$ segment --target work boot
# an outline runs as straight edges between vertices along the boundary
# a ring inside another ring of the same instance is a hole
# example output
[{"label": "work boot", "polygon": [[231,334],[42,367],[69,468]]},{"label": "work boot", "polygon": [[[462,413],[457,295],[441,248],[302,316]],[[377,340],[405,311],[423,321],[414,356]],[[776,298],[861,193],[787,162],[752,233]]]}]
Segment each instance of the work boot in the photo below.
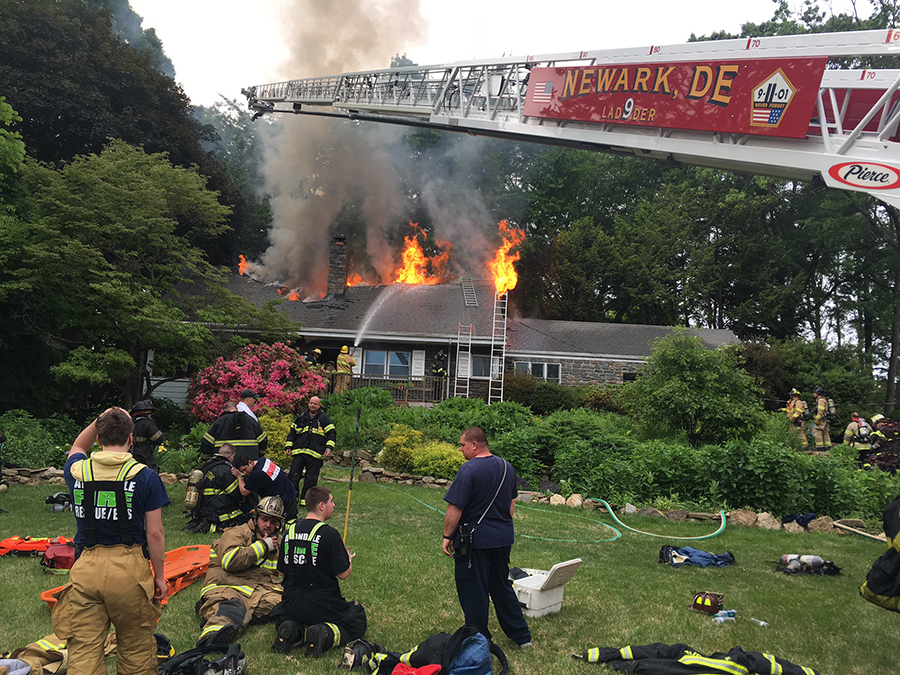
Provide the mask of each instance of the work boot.
[{"label": "work boot", "polygon": [[339,668],[345,670],[361,669],[374,653],[384,652],[385,648],[381,645],[376,643],[369,643],[361,639],[350,642],[345,646]]},{"label": "work boot", "polygon": [[199,639],[196,644],[196,647],[211,645],[229,645],[235,641],[239,632],[239,628],[234,625],[227,625],[216,631],[208,633]]},{"label": "work boot", "polygon": [[330,627],[322,623],[312,625],[307,629],[305,643],[306,647],[305,652],[305,656],[310,656],[319,657],[334,645],[334,634]]},{"label": "work boot", "polygon": [[275,640],[272,645],[272,650],[276,652],[285,654],[289,653],[292,648],[304,640],[303,626],[297,622],[292,620],[285,620],[278,627]]}]

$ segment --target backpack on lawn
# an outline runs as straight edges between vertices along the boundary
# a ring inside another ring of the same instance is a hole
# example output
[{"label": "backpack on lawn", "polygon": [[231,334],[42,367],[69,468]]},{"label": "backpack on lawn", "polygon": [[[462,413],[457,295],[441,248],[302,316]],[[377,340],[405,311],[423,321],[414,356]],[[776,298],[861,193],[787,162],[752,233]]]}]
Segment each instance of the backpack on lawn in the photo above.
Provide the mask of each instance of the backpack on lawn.
[{"label": "backpack on lawn", "polygon": [[[158,675],[243,675],[247,670],[247,659],[239,644],[229,645],[207,645],[194,648],[173,657],[167,660],[159,666]],[[216,653],[225,653],[222,657],[212,660],[206,657]]]},{"label": "backpack on lawn", "polygon": [[389,675],[400,664],[411,669],[416,669],[431,665],[441,665],[438,675],[492,675],[492,655],[496,656],[501,666],[500,675],[509,675],[509,666],[506,656],[500,647],[486,639],[475,626],[465,625],[452,635],[442,632],[426,639],[410,651],[403,654],[392,652],[375,656],[370,663],[378,665],[373,670],[373,675]]},{"label": "backpack on lawn", "polygon": [[73,542],[51,544],[46,550],[42,556],[41,563],[46,573],[68,573],[76,559],[76,550]]}]

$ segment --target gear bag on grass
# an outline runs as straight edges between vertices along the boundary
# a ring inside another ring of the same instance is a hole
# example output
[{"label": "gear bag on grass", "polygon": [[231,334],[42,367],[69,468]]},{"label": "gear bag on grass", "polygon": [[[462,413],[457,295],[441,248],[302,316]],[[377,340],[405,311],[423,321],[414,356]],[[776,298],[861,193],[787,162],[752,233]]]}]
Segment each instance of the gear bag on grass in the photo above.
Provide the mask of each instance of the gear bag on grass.
[{"label": "gear bag on grass", "polygon": [[40,563],[43,566],[46,573],[68,573],[76,559],[76,551],[74,543],[70,542],[55,544],[50,545],[44,553]]},{"label": "gear bag on grass", "polygon": [[440,675],[492,675],[492,664],[491,655],[496,656],[501,666],[500,675],[509,675],[509,666],[506,656],[500,647],[493,643],[488,642],[475,626],[465,625],[452,635],[442,632],[428,638],[411,650],[403,654],[392,652],[381,655],[374,655],[373,661],[379,665],[372,672],[381,675],[390,675],[397,664],[403,664],[415,668],[436,664],[441,664]]}]

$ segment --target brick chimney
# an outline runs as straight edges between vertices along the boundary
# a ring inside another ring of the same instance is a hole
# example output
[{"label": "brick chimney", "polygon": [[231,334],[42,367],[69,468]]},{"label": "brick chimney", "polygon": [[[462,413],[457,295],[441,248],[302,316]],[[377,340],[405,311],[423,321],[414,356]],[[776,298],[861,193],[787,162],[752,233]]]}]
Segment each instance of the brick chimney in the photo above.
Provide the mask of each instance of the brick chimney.
[{"label": "brick chimney", "polygon": [[326,296],[340,298],[345,296],[347,279],[347,269],[348,259],[346,241],[345,235],[337,235],[334,239],[330,247],[329,256],[329,266],[327,288]]}]

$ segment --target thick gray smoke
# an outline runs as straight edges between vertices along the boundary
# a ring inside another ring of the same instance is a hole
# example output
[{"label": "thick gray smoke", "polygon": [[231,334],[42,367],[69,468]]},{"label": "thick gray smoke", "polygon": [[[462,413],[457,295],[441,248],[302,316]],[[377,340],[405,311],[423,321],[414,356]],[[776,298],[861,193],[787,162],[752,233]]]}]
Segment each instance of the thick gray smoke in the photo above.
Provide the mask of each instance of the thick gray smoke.
[{"label": "thick gray smoke", "polygon": [[[455,264],[464,258],[483,260],[488,246],[482,233],[492,220],[479,197],[476,186],[432,177],[441,172],[422,171],[421,165],[413,169],[403,127],[302,116],[283,115],[266,126],[267,159],[264,171],[267,192],[272,198],[274,221],[270,236],[271,244],[254,272],[267,281],[279,281],[291,288],[301,288],[303,297],[316,297],[326,289],[328,249],[332,236],[340,233],[333,227],[337,216],[350,210],[364,223],[367,253],[376,282],[390,283],[396,252],[388,237],[388,231],[406,223],[411,207],[410,193],[424,206],[434,226],[436,238],[452,241]],[[291,50],[291,58],[281,66],[281,80],[389,67],[392,55],[403,53],[428,37],[418,0],[304,0],[293,3],[283,22]],[[454,163],[476,163],[478,140],[456,145]]]}]

